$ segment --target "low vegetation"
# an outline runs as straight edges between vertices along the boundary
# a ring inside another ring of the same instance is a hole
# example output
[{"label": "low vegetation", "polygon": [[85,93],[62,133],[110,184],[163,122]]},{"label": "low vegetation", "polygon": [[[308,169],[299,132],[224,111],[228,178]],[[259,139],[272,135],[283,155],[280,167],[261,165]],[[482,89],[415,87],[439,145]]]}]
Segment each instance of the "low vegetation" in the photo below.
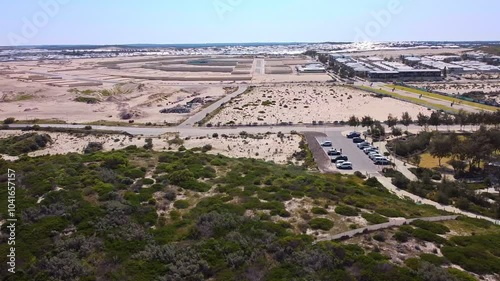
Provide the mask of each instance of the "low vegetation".
[{"label": "low vegetation", "polygon": [[51,138],[48,134],[29,133],[21,135],[8,137],[0,140],[0,154],[6,154],[12,156],[16,156],[45,148],[45,147],[53,142]]},{"label": "low vegetation", "polygon": [[[327,205],[340,207],[349,215],[361,208],[387,216],[417,217],[438,215],[443,213],[429,206],[418,206],[408,201],[401,200],[382,188],[369,186],[362,180],[354,176],[315,174],[294,166],[280,166],[253,159],[234,159],[190,151],[158,153],[147,149],[131,146],[119,151],[47,156],[32,158],[24,157],[15,162],[0,161],[0,170],[12,169],[16,171],[16,200],[19,224],[16,230],[17,245],[16,254],[17,267],[16,280],[254,280],[257,275],[262,280],[423,280],[421,270],[393,264],[382,255],[352,244],[342,244],[330,241],[313,244],[314,236],[305,234],[298,221],[302,221],[306,228],[328,231],[335,229],[337,214],[324,214],[323,207]],[[499,254],[494,239],[486,242],[469,238],[449,241],[430,231],[420,227],[407,226],[409,239],[415,238],[442,244],[446,259],[474,272],[493,272]],[[317,202],[310,218],[304,219],[286,207],[291,199]],[[480,267],[460,258],[463,254],[489,257],[491,261]],[[7,252],[6,229],[3,225],[0,251]],[[449,273],[439,266],[430,263],[426,271]],[[474,249],[482,250],[485,243],[492,245],[486,253],[475,253]],[[7,201],[7,189],[1,189],[0,200]],[[0,219],[7,218],[7,210],[1,208]],[[497,226],[487,226],[498,236]],[[0,177],[0,184],[6,185],[7,177]],[[0,263],[6,264],[7,256],[1,255]],[[438,264],[431,256],[425,259]],[[4,270],[0,278],[6,278]],[[383,241],[390,238],[383,235]]]}]

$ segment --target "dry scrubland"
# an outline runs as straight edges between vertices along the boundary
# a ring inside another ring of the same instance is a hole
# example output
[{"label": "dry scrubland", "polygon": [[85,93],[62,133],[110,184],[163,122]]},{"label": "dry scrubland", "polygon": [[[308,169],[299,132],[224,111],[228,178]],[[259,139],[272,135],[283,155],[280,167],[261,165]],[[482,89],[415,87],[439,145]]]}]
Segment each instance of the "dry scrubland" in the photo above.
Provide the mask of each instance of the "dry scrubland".
[{"label": "dry scrubland", "polygon": [[[298,165],[302,164],[292,159],[292,155],[296,152],[300,151],[299,144],[302,138],[298,135],[284,135],[281,137],[275,134],[266,134],[242,136],[240,135],[224,135],[200,137],[186,139],[182,138],[182,144],[172,140],[180,140],[173,134],[152,138],[153,144],[153,150],[159,151],[174,150],[178,150],[181,145],[188,149],[209,145],[213,148],[206,153],[216,154],[218,153],[230,157],[244,157],[260,159],[268,161],[272,161],[279,164],[286,164],[289,160]],[[31,157],[45,155],[65,154],[75,152],[81,154],[89,142],[98,142],[103,144],[103,150],[108,151],[122,149],[133,144],[141,148],[145,143],[146,137],[130,137],[122,135],[103,135],[103,136],[60,133],[47,133],[52,138],[53,143],[44,149],[28,153]],[[23,134],[30,133],[16,130],[0,131],[0,139]],[[0,155],[3,158],[7,160],[14,160],[18,158],[6,155]]]},{"label": "dry scrubland", "polygon": [[[19,120],[41,119],[45,120],[54,119],[65,121],[69,123],[85,123],[99,121],[115,122],[133,119],[137,123],[175,124],[181,122],[197,111],[204,105],[220,98],[237,87],[236,83],[295,81],[326,81],[330,79],[327,74],[309,75],[297,75],[293,66],[309,62],[300,56],[283,59],[258,59],[239,57],[218,57],[209,59],[201,56],[181,57],[172,57],[166,56],[113,59],[91,59],[52,61],[11,62],[0,64],[0,119],[14,117]],[[282,74],[266,74],[266,69],[279,72],[283,69],[288,69]],[[187,109],[178,107],[185,107],[193,98],[197,101]],[[161,109],[173,109],[174,113],[160,113]]]},{"label": "dry scrubland", "polygon": [[258,87],[249,93],[236,98],[226,104],[224,108],[213,118],[209,122],[213,124],[246,124],[250,123],[265,124],[275,124],[283,122],[302,123],[311,123],[315,121],[331,122],[336,121],[347,121],[350,116],[355,115],[361,117],[367,115],[379,120],[386,120],[388,115],[401,116],[403,112],[407,112],[415,119],[418,113],[430,114],[428,110],[424,107],[388,98],[377,98],[363,91],[341,86],[330,86],[323,84],[313,86],[305,84],[293,85],[271,86]]},{"label": "dry scrubland", "polygon": [[186,87],[172,86],[161,82],[131,83],[89,87],[62,87],[50,86],[39,82],[20,79],[10,79],[0,76],[0,119],[14,117],[19,120],[46,119],[55,119],[65,121],[69,123],[73,122],[84,123],[102,120],[110,122],[133,120],[139,123],[178,123],[187,118],[191,113],[170,113],[166,114],[160,113],[161,109],[184,106],[195,98],[202,101],[193,105],[190,109],[192,113],[200,109],[203,103],[209,103],[223,97],[226,92],[222,86],[196,86]]}]

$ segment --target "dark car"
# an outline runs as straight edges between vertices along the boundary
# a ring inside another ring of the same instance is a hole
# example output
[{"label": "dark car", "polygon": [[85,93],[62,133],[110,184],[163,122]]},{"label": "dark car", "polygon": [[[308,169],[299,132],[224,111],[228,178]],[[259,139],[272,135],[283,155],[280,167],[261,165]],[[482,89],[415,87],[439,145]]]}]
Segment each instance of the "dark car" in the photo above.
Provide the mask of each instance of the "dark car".
[{"label": "dark car", "polygon": [[339,155],[341,156],[336,156],[331,158],[331,162],[334,163],[335,163],[339,160],[341,160],[348,161],[348,157],[344,155]]},{"label": "dark car", "polygon": [[374,161],[374,164],[377,165],[390,165],[391,163],[390,161],[386,159],[381,159],[383,160],[378,160]]},{"label": "dark car", "polygon": [[329,152],[328,150],[328,155],[331,156],[337,156],[341,155],[340,151],[334,150],[330,150]]},{"label": "dark car", "polygon": [[349,132],[351,133],[347,134],[347,138],[351,138],[351,139],[356,137],[360,137],[362,135],[358,132]]},{"label": "dark car", "polygon": [[355,137],[352,139],[353,143],[361,143],[365,141],[365,140],[359,137]]}]

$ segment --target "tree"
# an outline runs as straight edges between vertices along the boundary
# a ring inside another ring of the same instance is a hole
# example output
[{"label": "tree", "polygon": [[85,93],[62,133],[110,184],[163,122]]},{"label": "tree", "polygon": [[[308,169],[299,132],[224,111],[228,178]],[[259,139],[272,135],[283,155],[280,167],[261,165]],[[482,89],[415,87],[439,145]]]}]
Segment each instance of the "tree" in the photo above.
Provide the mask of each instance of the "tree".
[{"label": "tree", "polygon": [[352,127],[356,127],[360,125],[359,117],[358,119],[357,117],[353,115],[353,116],[350,117],[348,121],[348,125]]},{"label": "tree", "polygon": [[411,117],[408,112],[404,112],[402,115],[400,123],[405,126],[406,126],[406,130],[408,130],[408,126],[411,124],[412,124],[413,121]]},{"label": "tree", "polygon": [[445,68],[444,66],[443,73],[443,77],[446,78],[447,78],[448,71],[446,66]]},{"label": "tree", "polygon": [[143,148],[148,149],[148,150],[153,148],[153,140],[150,138],[146,138],[145,141],[145,146],[144,144]]},{"label": "tree", "polygon": [[428,121],[429,121],[429,117],[421,113],[420,112],[417,116],[417,124],[422,127],[422,126],[426,129],[427,129]]},{"label": "tree", "polygon": [[442,135],[443,134],[437,133],[431,140],[430,146],[429,147],[429,151],[432,156],[438,158],[439,166],[441,166],[441,162],[442,158],[450,156],[452,153],[453,146],[454,144],[451,137]]},{"label": "tree", "polygon": [[396,125],[398,121],[397,117],[393,117],[392,114],[389,114],[388,116],[387,123],[388,127],[392,127]]},{"label": "tree", "polygon": [[455,124],[459,124],[460,126],[460,130],[462,130],[464,125],[467,125],[468,123],[468,113],[462,109],[461,108],[455,116]]},{"label": "tree", "polygon": [[9,125],[7,124],[12,124],[16,121],[15,118],[11,117],[4,119],[3,124]]},{"label": "tree", "polygon": [[373,125],[374,124],[374,120],[369,116],[364,116],[363,118],[362,116],[361,123],[362,127],[369,127]]},{"label": "tree", "polygon": [[441,123],[441,113],[437,111],[433,111],[435,112],[432,112],[428,120],[428,124],[436,127],[436,132],[438,129],[438,127]]}]

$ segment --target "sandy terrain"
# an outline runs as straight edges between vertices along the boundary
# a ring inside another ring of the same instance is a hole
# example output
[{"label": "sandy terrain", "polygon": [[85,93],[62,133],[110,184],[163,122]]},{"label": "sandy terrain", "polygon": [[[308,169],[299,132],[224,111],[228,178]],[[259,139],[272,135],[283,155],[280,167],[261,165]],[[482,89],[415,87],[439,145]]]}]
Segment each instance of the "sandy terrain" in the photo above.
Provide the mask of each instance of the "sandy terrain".
[{"label": "sandy terrain", "polygon": [[[282,139],[275,134],[264,134],[256,136],[260,139],[250,137],[244,138],[238,135],[228,135],[226,138],[221,135],[215,139],[212,136],[193,138],[184,141],[184,146],[189,149],[197,147],[202,147],[207,144],[212,145],[212,149],[207,153],[214,154],[221,154],[230,157],[244,157],[260,159],[281,164],[286,164],[291,158],[293,153],[299,151],[299,144],[301,137],[297,135],[284,135]],[[98,142],[103,143],[103,150],[108,151],[115,149],[122,149],[130,145],[144,146],[145,142],[145,137],[136,137],[130,138],[123,135],[107,135],[99,137],[91,135],[88,136],[74,135],[63,133],[46,133],[50,135],[54,143],[45,149],[29,153],[29,156],[51,155],[58,154],[65,154],[73,152],[82,153],[89,142]],[[153,138],[153,150],[159,151],[173,150],[177,150],[179,145],[169,145],[168,140],[174,139],[174,135],[170,134],[155,138]],[[0,139],[16,135],[27,133],[19,130],[0,130]],[[0,155],[4,160],[14,160],[18,158],[5,155]],[[293,160],[292,162],[296,164],[301,164]]]},{"label": "sandy terrain", "polygon": [[[125,113],[137,123],[180,123],[205,104],[221,98],[226,92],[224,87],[236,87],[235,82],[252,83],[291,81],[326,81],[331,78],[325,74],[296,75],[294,69],[296,65],[309,62],[300,56],[277,59],[242,57],[213,57],[191,56],[182,57],[164,56],[147,56],[117,59],[81,59],[77,60],[5,62],[0,64],[0,120],[11,117],[21,120],[44,119],[57,119],[72,123],[84,123],[103,120],[110,122],[122,121]],[[184,105],[195,98],[203,99],[202,103],[195,103],[188,109],[189,113],[181,112],[160,114],[160,110]],[[278,70],[283,67],[291,69],[291,73],[265,75],[267,61],[270,67],[276,66]]]},{"label": "sandy terrain", "polygon": [[[123,113],[131,113],[130,118],[139,123],[177,123],[187,118],[190,113],[171,113],[165,114],[159,113],[161,109],[184,105],[195,98],[201,98],[208,103],[222,97],[227,92],[220,86],[189,86],[183,87],[173,86],[157,81],[145,83],[129,83],[88,87],[77,87],[49,86],[42,82],[19,79],[11,79],[0,76],[0,119],[14,117],[19,120],[46,119],[58,119],[70,123],[74,122],[81,123],[103,120],[108,121],[126,121],[121,118]],[[201,108],[203,104],[196,103],[190,108],[192,114]],[[85,99],[92,99],[98,101],[95,103],[87,103]],[[84,100],[74,101],[79,98]]]},{"label": "sandy terrain", "polygon": [[310,86],[306,84],[259,87],[247,94],[234,99],[225,106],[209,123],[215,124],[240,124],[256,123],[261,124],[275,124],[283,122],[304,123],[311,123],[315,121],[333,122],[338,121],[347,121],[350,116],[355,115],[359,117],[367,115],[378,120],[386,120],[389,113],[398,117],[407,111],[414,119],[420,111],[425,114],[429,114],[428,110],[424,107],[388,98],[376,98],[363,91],[341,86],[330,86],[326,84],[315,86]]}]

